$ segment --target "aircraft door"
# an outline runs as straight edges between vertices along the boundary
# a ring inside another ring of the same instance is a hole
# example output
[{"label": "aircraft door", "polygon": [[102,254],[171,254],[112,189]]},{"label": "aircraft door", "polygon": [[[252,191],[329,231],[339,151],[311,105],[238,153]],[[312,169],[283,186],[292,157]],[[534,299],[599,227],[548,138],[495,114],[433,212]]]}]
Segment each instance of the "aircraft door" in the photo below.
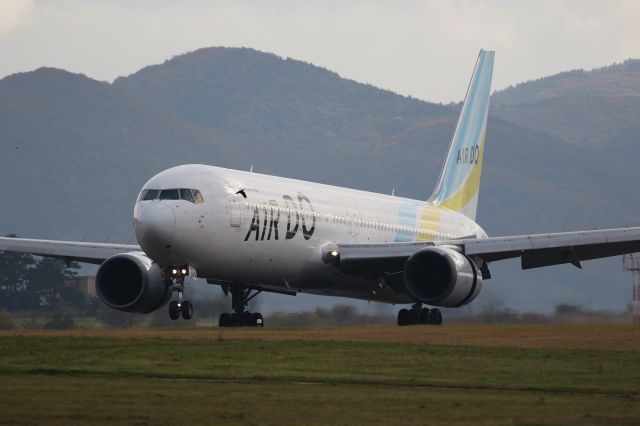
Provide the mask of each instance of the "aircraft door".
[{"label": "aircraft door", "polygon": [[239,227],[241,224],[241,208],[239,196],[236,194],[231,194],[228,199],[228,207],[230,218],[230,227]]}]

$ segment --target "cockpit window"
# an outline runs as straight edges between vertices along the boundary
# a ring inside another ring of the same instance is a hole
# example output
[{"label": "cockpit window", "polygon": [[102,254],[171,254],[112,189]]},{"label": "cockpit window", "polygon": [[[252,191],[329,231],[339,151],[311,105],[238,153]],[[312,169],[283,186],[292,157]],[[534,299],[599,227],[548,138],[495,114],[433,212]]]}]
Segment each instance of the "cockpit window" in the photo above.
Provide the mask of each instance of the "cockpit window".
[{"label": "cockpit window", "polygon": [[138,201],[148,201],[157,199],[164,200],[177,200],[181,199],[192,203],[199,204],[203,203],[204,201],[203,197],[199,190],[186,188],[180,188],[178,189],[169,189],[159,190],[151,189],[143,190],[140,195]]},{"label": "cockpit window", "polygon": [[202,195],[199,190],[195,189],[192,189],[192,190],[194,201],[197,204],[204,203],[204,200]]},{"label": "cockpit window", "polygon": [[157,190],[150,189],[142,192],[140,196],[140,200],[145,201],[156,199],[158,195],[159,191]]},{"label": "cockpit window", "polygon": [[194,197],[193,199],[192,191],[189,189],[180,189],[180,198],[187,201],[194,202]]},{"label": "cockpit window", "polygon": [[176,200],[180,199],[179,193],[179,189],[165,189],[161,191],[160,196],[160,200]]}]

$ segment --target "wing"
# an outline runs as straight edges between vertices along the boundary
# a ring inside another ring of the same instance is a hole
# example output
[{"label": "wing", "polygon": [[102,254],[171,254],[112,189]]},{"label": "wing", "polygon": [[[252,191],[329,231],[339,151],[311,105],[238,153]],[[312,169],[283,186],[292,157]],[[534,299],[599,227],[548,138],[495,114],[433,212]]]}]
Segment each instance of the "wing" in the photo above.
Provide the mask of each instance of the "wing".
[{"label": "wing", "polygon": [[510,258],[521,257],[521,263],[522,269],[527,269],[569,263],[581,269],[581,261],[620,255],[640,251],[640,227],[624,228],[560,233],[541,234],[468,240],[462,243],[464,255],[472,256],[476,255],[488,262]]},{"label": "wing", "polygon": [[332,264],[345,273],[373,275],[401,271],[407,258],[417,251],[433,245],[452,247],[468,256],[489,262],[512,258],[521,257],[521,267],[527,269],[569,263],[581,269],[581,261],[613,256],[640,251],[640,227],[515,236],[465,239],[419,243],[357,244],[331,244],[324,248],[323,261]]},{"label": "wing", "polygon": [[0,251],[18,252],[29,253],[40,256],[58,258],[65,260],[66,262],[75,261],[96,264],[101,264],[107,259],[115,254],[142,250],[138,245],[130,245],[99,243],[46,240],[16,238],[0,237]]}]

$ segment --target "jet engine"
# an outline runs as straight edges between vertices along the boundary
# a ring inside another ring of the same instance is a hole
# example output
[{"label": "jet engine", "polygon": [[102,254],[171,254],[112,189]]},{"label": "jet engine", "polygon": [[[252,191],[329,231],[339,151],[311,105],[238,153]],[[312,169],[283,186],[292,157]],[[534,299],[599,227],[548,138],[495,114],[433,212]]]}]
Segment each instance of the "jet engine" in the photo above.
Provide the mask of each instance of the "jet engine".
[{"label": "jet engine", "polygon": [[415,253],[408,258],[404,267],[404,284],[407,291],[415,300],[432,306],[451,307],[458,307],[469,303],[476,298],[481,289],[482,283],[481,272],[471,259],[453,249],[435,246],[426,248]]},{"label": "jet engine", "polygon": [[116,254],[105,261],[97,271],[96,280],[96,291],[101,301],[111,308],[127,312],[146,313],[156,310],[168,302],[171,296],[171,280],[165,278],[162,268],[141,252]]}]

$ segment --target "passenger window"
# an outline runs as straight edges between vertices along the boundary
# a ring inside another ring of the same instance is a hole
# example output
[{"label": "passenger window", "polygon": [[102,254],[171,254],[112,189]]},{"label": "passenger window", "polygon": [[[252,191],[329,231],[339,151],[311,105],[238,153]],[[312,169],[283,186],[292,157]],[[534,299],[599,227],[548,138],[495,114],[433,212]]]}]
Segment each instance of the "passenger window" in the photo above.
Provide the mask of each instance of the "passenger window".
[{"label": "passenger window", "polygon": [[147,190],[143,191],[140,197],[140,200],[147,201],[156,199],[159,191],[157,190],[149,189],[151,190]]},{"label": "passenger window", "polygon": [[198,204],[204,203],[204,200],[202,195],[199,190],[195,189],[192,189],[193,197],[195,203]]},{"label": "passenger window", "polygon": [[180,197],[183,201],[184,200],[194,203],[194,199],[192,193],[190,189],[180,189]]},{"label": "passenger window", "polygon": [[178,189],[166,189],[161,191],[160,196],[160,200],[178,200],[179,198],[179,193]]}]

